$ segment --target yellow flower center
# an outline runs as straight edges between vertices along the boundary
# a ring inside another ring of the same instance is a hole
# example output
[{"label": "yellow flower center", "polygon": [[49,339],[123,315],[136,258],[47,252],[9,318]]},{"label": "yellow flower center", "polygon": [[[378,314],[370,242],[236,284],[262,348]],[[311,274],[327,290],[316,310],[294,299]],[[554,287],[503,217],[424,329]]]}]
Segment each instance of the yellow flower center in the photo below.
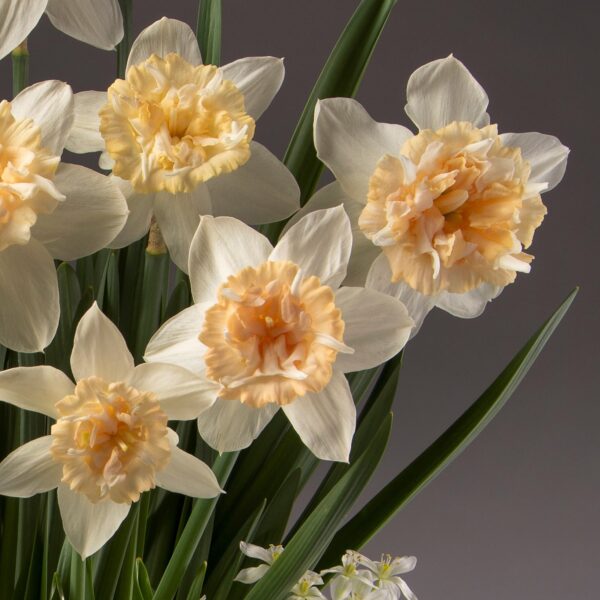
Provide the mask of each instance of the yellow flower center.
[{"label": "yellow flower center", "polygon": [[204,324],[199,340],[207,347],[205,359],[207,377],[221,385],[219,396],[224,399],[237,400],[254,407],[260,407],[270,403],[284,405],[307,393],[321,391],[329,382],[337,353],[351,351],[343,343],[344,324],[340,311],[335,304],[335,295],[330,287],[322,285],[319,278],[313,276],[304,278],[298,265],[288,261],[274,262],[268,261],[255,268],[248,267],[233,275],[219,289],[217,303],[206,312]]},{"label": "yellow flower center", "polygon": [[31,236],[30,229],[36,223],[38,214],[50,214],[64,197],[52,183],[60,158],[53,155],[41,145],[41,135],[39,127],[30,119],[16,120],[11,111],[11,104],[3,100],[0,104],[0,252],[12,244],[24,245],[28,243]]},{"label": "yellow flower center", "polygon": [[108,103],[100,111],[100,130],[105,141],[107,152],[114,161],[113,174],[131,182],[137,192],[147,193],[165,191],[172,193],[190,192],[200,184],[219,174],[231,172],[246,162],[250,156],[250,145],[255,129],[254,121],[245,111],[244,97],[233,82],[224,79],[221,70],[211,65],[193,66],[178,55],[172,53],[163,58],[153,55],[143,62],[130,68],[124,80],[116,80],[108,90]]},{"label": "yellow flower center", "polygon": [[444,290],[454,293],[464,293],[486,283],[503,287],[514,281],[517,271],[528,272],[532,256],[521,252],[531,244],[534,231],[541,223],[546,211],[539,194],[544,185],[529,183],[530,165],[522,158],[520,149],[503,146],[495,125],[479,129],[466,122],[454,122],[438,131],[425,130],[407,141],[401,151],[402,157],[385,156],[379,161],[370,181],[367,203],[359,219],[359,225],[363,232],[374,244],[381,246],[389,261],[393,281],[404,281],[423,294],[434,294]]},{"label": "yellow flower center", "polygon": [[63,482],[68,484],[72,490],[86,495],[90,501],[97,502],[106,498],[118,503],[130,503],[138,500],[141,493],[155,487],[155,474],[169,463],[171,452],[167,432],[167,417],[153,393],[139,391],[123,383],[108,383],[99,377],[90,377],[78,382],[74,394],[64,398],[56,404],[60,416],[51,431],[53,438],[51,449],[54,459],[63,465]]}]

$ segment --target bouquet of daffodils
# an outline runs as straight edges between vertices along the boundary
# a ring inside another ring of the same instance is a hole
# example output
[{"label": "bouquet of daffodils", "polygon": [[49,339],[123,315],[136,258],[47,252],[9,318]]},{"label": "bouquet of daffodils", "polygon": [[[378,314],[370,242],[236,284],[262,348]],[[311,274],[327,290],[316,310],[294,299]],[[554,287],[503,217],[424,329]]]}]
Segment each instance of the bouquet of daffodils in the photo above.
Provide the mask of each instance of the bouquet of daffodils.
[{"label": "bouquet of daffodils", "polygon": [[[415,128],[377,122],[352,98],[395,0],[362,0],[323,67],[282,162],[254,138],[260,119],[285,79],[282,59],[250,56],[220,67],[221,0],[201,0],[197,28],[165,17],[132,38],[132,0],[0,0],[0,58],[12,53],[15,96],[0,104],[0,599],[273,600],[314,598],[384,600],[417,598],[402,577],[417,565],[414,556],[368,558],[359,552],[369,539],[483,429],[512,393],[567,310],[574,293],[548,318],[472,406],[430,446],[360,508],[354,505],[385,452],[403,350],[434,307],[465,319],[478,316],[521,273],[529,273],[533,256],[526,252],[547,211],[540,195],[560,183],[569,151],[554,137],[537,133],[502,133],[489,121],[487,94],[461,62],[451,55],[417,68],[407,83],[406,110]],[[29,85],[27,37],[45,12],[58,30],[101,49],[117,48],[116,80],[107,90],[73,93],[67,82],[43,81]],[[98,170],[65,163],[62,151],[100,154]],[[327,465],[312,497],[294,510],[298,497],[323,461]],[[334,174],[336,182],[316,190],[324,165]]]}]

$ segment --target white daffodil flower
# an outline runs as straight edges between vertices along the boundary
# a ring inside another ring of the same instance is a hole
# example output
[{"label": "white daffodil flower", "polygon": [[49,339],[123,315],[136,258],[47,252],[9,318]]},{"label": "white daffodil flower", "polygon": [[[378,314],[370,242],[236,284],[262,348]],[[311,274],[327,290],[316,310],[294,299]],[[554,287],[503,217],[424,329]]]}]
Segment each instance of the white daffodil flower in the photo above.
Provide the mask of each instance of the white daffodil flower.
[{"label": "white daffodil flower", "polygon": [[203,376],[214,388],[206,394],[216,401],[198,420],[200,435],[214,448],[221,452],[245,448],[253,441],[280,408],[308,448],[318,457],[325,460],[348,461],[357,411],[344,373],[373,368],[400,352],[407,340],[413,323],[402,302],[373,290],[355,287],[338,288],[345,277],[352,239],[349,219],[340,207],[311,213],[286,232],[274,249],[266,238],[238,220],[227,217],[203,217],[192,242],[189,264],[192,293],[196,304],[172,318],[151,338],[145,360],[177,364]]},{"label": "white daffodil flower", "polygon": [[489,125],[487,94],[462,63],[452,56],[426,64],[414,72],[408,82],[406,112],[420,130],[416,135],[403,126],[375,122],[358,102],[347,98],[320,100],[315,112],[314,135],[318,155],[338,179],[318,192],[294,219],[298,219],[308,212],[343,203],[353,222],[354,244],[346,285],[365,285],[394,296],[405,303],[418,328],[426,315],[435,305],[459,317],[468,318],[481,315],[487,303],[521,272],[529,272],[532,256],[523,252],[532,242],[534,231],[541,223],[546,211],[539,194],[557,186],[565,172],[568,149],[552,136],[537,133],[499,134],[495,125]]},{"label": "white daffodil flower", "polygon": [[123,37],[124,33],[122,16],[118,0],[0,0],[0,58],[4,57],[25,40],[38,23],[45,11],[54,26],[66,34],[81,41],[105,50],[112,50]]},{"label": "white daffodil flower", "polygon": [[216,497],[221,491],[217,479],[206,464],[177,447],[177,435],[167,427],[167,419],[183,420],[193,418],[208,405],[200,393],[204,385],[201,379],[182,368],[164,364],[143,364],[136,367],[120,332],[94,303],[81,320],[76,330],[71,365],[76,384],[60,371],[50,366],[15,368],[0,372],[0,399],[23,409],[37,412],[56,420],[50,434],[25,444],[8,455],[0,465],[0,494],[15,497],[29,497],[58,487],[58,502],[66,536],[82,558],[90,556],[110,539],[142,493],[159,486],[174,492],[202,498]]},{"label": "white daffodil flower", "polygon": [[288,217],[299,208],[299,188],[294,178],[284,165],[262,145],[253,141],[255,122],[266,109],[281,86],[284,76],[283,60],[271,57],[243,58],[222,67],[203,65],[196,37],[188,25],[179,21],[163,18],[143,31],[134,43],[129,58],[125,80],[118,80],[105,92],[85,92],[76,95],[76,122],[67,147],[74,152],[104,151],[100,166],[109,169],[125,194],[131,213],[128,223],[111,246],[123,247],[140,238],[148,231],[152,215],[156,218],[173,260],[182,270],[187,271],[189,248],[201,215],[232,216],[251,224],[268,223]]},{"label": "white daffodil flower", "polygon": [[342,558],[342,565],[321,571],[321,575],[332,574],[336,575],[330,581],[329,586],[333,600],[345,600],[349,598],[353,598],[353,594],[360,594],[360,597],[364,596],[372,591],[375,587],[370,576],[370,571],[359,568],[359,560],[362,556],[358,553],[350,550]]},{"label": "white daffodil flower", "polygon": [[57,329],[59,318],[59,300],[57,278],[53,259],[70,261],[100,250],[113,240],[125,224],[128,212],[124,196],[109,178],[84,167],[62,163],[60,158],[74,119],[74,102],[71,87],[59,81],[44,81],[25,89],[10,102],[0,101],[0,343],[16,351],[35,352],[43,350],[51,341]]},{"label": "white daffodil flower", "polygon": [[292,589],[289,600],[296,600],[313,599],[326,600],[326,598],[316,586],[324,584],[323,580],[320,575],[312,571],[307,571],[296,585]]},{"label": "white daffodil flower", "polygon": [[380,589],[386,590],[392,594],[397,598],[404,596],[407,600],[417,600],[416,596],[410,589],[406,583],[400,576],[413,570],[416,566],[417,558],[412,556],[397,557],[393,559],[390,555],[384,555],[379,562],[374,561],[363,555],[358,558],[358,563],[370,570],[374,580]]},{"label": "white daffodil flower", "polygon": [[234,580],[235,581],[247,584],[253,584],[263,577],[276,560],[280,557],[284,550],[283,546],[279,545],[270,545],[268,549],[242,541],[240,543],[240,549],[243,554],[248,557],[260,560],[263,564],[256,567],[252,567],[241,570],[237,575]]}]

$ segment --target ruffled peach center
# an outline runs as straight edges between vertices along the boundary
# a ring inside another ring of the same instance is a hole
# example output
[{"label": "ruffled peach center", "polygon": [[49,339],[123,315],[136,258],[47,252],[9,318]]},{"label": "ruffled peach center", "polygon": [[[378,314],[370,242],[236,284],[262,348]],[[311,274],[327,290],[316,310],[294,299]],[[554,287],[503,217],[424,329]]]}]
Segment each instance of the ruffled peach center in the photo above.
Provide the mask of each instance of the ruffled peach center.
[{"label": "ruffled peach center", "polygon": [[485,283],[502,287],[513,282],[518,271],[529,272],[532,256],[523,252],[532,242],[534,231],[541,223],[546,211],[539,194],[546,186],[529,182],[530,166],[522,157],[520,149],[504,146],[498,135],[496,125],[479,129],[467,122],[454,122],[438,131],[424,130],[406,142],[399,157],[387,155],[380,160],[371,178],[367,203],[359,219],[359,227],[371,241],[382,248],[389,261],[393,281],[404,281],[423,294],[434,294],[445,290],[454,293],[464,293]]},{"label": "ruffled peach center", "polygon": [[178,55],[171,53],[163,59],[155,55],[129,69],[125,80],[116,80],[108,90],[108,103],[100,111],[100,130],[105,141],[107,152],[114,161],[113,174],[131,182],[136,191],[144,193],[167,191],[174,194],[193,191],[200,183],[220,174],[231,172],[246,162],[250,156],[250,145],[255,129],[254,121],[245,111],[244,97],[233,82],[224,79],[221,70],[211,65],[193,66]]},{"label": "ruffled peach center", "polygon": [[36,222],[39,214],[49,214],[55,209],[59,201],[64,200],[64,196],[60,193],[52,182],[60,159],[42,147],[40,128],[30,119],[16,119],[11,112],[11,104],[3,100],[0,104],[0,252],[12,244],[24,245],[29,242],[31,235],[30,229]]},{"label": "ruffled peach center", "polygon": [[217,303],[206,312],[204,324],[199,339],[207,348],[205,359],[207,377],[221,385],[219,396],[224,399],[237,400],[254,407],[260,407],[270,403],[284,405],[305,394],[322,390],[330,380],[334,363],[338,352],[353,352],[343,344],[344,323],[332,289],[313,276],[304,278],[298,265],[288,261],[274,262],[268,261],[255,268],[248,267],[233,275],[219,289]]},{"label": "ruffled peach center", "polygon": [[141,493],[155,488],[155,474],[168,464],[171,454],[170,444],[167,435],[167,417],[153,393],[139,391],[123,383],[108,383],[99,377],[91,377],[78,382],[74,394],[64,398],[56,404],[60,416],[51,431],[53,438],[51,449],[54,459],[63,465],[62,482],[68,484],[72,490],[86,495],[89,500],[94,503],[107,498],[116,503],[129,503],[137,501]]}]

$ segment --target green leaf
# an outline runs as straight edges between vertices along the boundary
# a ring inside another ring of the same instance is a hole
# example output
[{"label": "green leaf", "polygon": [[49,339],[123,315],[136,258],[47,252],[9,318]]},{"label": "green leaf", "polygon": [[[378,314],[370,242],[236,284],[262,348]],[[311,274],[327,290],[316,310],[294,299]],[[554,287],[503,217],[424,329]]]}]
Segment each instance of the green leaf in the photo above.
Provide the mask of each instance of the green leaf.
[{"label": "green leaf", "polygon": [[200,0],[199,4],[196,34],[200,48],[202,57],[204,64],[219,65],[221,56],[222,3],[221,0]]},{"label": "green leaf", "polygon": [[52,584],[50,596],[50,600],[65,600],[65,596],[58,572],[55,572],[52,580]]},{"label": "green leaf", "polygon": [[186,308],[190,306],[190,294],[189,283],[184,280],[178,282],[174,287],[163,315],[162,321],[166,321]]},{"label": "green leaf", "polygon": [[135,582],[134,597],[137,596],[141,600],[151,600],[153,595],[153,591],[147,570],[141,558],[137,558],[135,565],[136,573]]},{"label": "green leaf", "polygon": [[203,585],[207,567],[207,563],[203,562],[199,571],[195,577],[189,592],[187,596],[187,600],[200,600],[202,592]]},{"label": "green leaf", "polygon": [[388,441],[392,420],[391,414],[386,417],[365,453],[357,460],[317,507],[290,541],[281,557],[277,560],[262,579],[257,582],[246,598],[250,600],[282,600],[287,597],[291,589],[307,569],[312,568],[326,550],[340,523],[363,490],[380,461]]},{"label": "green leaf", "polygon": [[324,569],[326,564],[333,562],[348,548],[359,549],[380,529],[410,500],[431,481],[467,447],[497,414],[507,401],[525,376],[539,355],[544,346],[568,310],[578,291],[576,288],[555,312],[533,336],[477,401],[432,444],[395,478],[390,482],[351,520],[337,533],[320,565]]},{"label": "green leaf", "polygon": [[119,268],[119,250],[113,250],[110,255],[107,267],[106,286],[103,309],[106,315],[115,323],[119,323],[120,317],[120,291]]}]

